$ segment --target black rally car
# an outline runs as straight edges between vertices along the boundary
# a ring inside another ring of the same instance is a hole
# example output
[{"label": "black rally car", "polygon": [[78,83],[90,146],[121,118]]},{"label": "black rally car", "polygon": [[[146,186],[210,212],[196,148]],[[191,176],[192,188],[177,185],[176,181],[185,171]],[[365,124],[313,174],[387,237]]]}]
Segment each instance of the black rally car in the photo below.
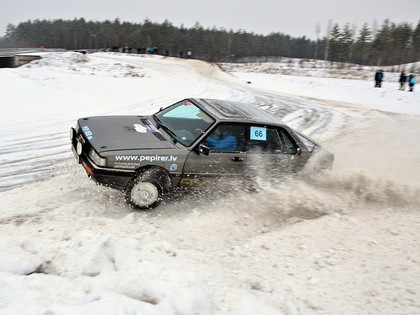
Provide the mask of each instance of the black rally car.
[{"label": "black rally car", "polygon": [[[257,176],[278,176],[300,172],[309,161],[315,161],[317,169],[331,168],[334,158],[332,154],[321,148],[319,144],[288,127],[277,117],[252,104],[247,104],[223,100],[190,98],[182,100],[149,116],[100,116],[81,118],[77,121],[76,127],[70,130],[71,143],[75,158],[85,169],[89,177],[98,183],[123,191],[127,202],[134,208],[145,209],[157,206],[162,201],[162,196],[181,186],[193,186],[205,183],[217,184],[221,180],[225,182],[234,179]],[[322,158],[313,158],[321,152]]]}]

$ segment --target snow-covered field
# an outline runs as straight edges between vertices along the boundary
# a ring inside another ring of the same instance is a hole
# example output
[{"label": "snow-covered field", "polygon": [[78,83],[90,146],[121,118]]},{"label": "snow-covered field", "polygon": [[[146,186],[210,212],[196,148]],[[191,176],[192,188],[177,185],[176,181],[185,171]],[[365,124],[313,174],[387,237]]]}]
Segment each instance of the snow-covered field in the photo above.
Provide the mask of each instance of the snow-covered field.
[{"label": "snow-covered field", "polygon": [[[264,65],[214,65],[199,61],[154,56],[99,53],[88,55],[67,52],[46,54],[44,58],[16,69],[0,69],[1,90],[0,97],[0,273],[0,314],[169,314],[264,314],[420,314],[420,308],[420,113],[420,94],[398,90],[397,73],[386,73],[383,88],[373,89],[372,72],[363,69],[340,74],[343,78],[328,77],[322,68],[303,77],[297,67],[291,75],[263,69]],[[79,117],[91,115],[126,114],[149,114],[184,97],[210,97],[252,102],[279,116],[287,123],[318,141],[335,154],[334,168],[326,174],[290,180],[270,187],[261,181],[262,191],[251,195],[233,191],[219,196],[214,192],[180,194],[150,212],[135,212],[127,205],[119,192],[94,185],[72,158],[68,137],[69,129]]]}]

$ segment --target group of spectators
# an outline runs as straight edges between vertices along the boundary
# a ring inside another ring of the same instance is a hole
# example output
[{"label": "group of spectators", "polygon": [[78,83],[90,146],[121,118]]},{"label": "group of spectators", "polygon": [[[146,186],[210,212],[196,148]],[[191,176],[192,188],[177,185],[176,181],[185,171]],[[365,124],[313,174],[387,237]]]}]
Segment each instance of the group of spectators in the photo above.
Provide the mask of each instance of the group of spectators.
[{"label": "group of spectators", "polygon": [[[147,48],[143,47],[139,48],[123,47],[113,46],[107,51],[118,52],[136,54],[150,54],[157,55],[161,54],[158,47],[151,47]],[[180,51],[178,55],[180,59],[181,58],[192,58],[192,51],[188,49],[184,55],[184,51]],[[165,56],[169,56],[170,55],[169,50],[165,50],[164,54]]]},{"label": "group of spectators", "polygon": [[[399,90],[401,90],[405,91],[405,87],[408,83],[409,90],[408,91],[412,92],[414,91],[414,87],[416,83],[416,76],[413,74],[406,75],[404,71],[402,71],[400,75],[399,82],[400,85]],[[383,70],[378,70],[375,74],[374,78],[375,82],[375,87],[381,88],[383,79],[384,79],[384,74]]]},{"label": "group of spectators", "polygon": [[414,90],[414,86],[416,82],[416,77],[414,74],[410,74],[407,76],[403,70],[400,75],[400,79],[399,80],[400,86],[399,90],[405,90],[405,87],[408,82],[409,90],[411,92],[415,91]]}]

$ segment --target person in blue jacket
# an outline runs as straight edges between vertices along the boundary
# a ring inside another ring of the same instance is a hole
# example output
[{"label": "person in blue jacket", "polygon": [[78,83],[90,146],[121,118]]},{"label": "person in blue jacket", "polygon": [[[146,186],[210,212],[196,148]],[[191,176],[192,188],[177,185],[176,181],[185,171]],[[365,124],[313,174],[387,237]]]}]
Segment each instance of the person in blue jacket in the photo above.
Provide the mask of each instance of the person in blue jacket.
[{"label": "person in blue jacket", "polygon": [[218,126],[210,136],[205,140],[205,144],[213,151],[222,151],[227,152],[236,151],[237,141],[236,137],[232,135],[230,128],[227,126]]},{"label": "person in blue jacket", "polygon": [[412,92],[414,91],[414,86],[416,83],[416,76],[414,74],[410,74],[408,80],[409,87],[409,91]]},{"label": "person in blue jacket", "polygon": [[380,70],[375,73],[375,87],[381,88],[383,79],[384,79],[384,74],[383,70]]}]

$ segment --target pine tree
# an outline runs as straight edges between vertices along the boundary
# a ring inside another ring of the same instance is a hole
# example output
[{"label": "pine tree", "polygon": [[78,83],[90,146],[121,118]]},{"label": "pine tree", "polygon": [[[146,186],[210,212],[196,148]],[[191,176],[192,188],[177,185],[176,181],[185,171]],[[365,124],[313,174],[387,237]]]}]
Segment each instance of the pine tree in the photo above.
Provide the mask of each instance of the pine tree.
[{"label": "pine tree", "polygon": [[371,43],[372,37],[371,38],[372,33],[367,24],[368,23],[364,23],[361,29],[360,29],[358,37],[357,37],[354,49],[354,59],[356,63],[364,64],[368,61],[369,55],[368,57],[369,48]]}]

